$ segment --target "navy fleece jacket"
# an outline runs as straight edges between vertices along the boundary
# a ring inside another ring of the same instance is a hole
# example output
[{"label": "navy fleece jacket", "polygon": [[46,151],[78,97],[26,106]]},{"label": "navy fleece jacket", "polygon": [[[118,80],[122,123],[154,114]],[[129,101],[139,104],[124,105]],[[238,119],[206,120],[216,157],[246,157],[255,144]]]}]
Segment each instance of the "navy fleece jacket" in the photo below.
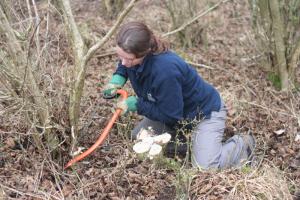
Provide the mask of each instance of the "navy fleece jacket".
[{"label": "navy fleece jacket", "polygon": [[170,51],[156,55],[151,54],[146,56],[141,64],[128,68],[119,63],[115,73],[129,79],[134,90],[138,98],[137,110],[139,114],[145,116],[150,119],[155,121],[159,121],[171,127],[175,125],[180,121],[186,119],[193,119],[196,117],[201,116],[205,118],[210,118],[211,112],[220,110],[221,100],[220,96],[217,90],[201,78],[196,71],[177,55]]}]

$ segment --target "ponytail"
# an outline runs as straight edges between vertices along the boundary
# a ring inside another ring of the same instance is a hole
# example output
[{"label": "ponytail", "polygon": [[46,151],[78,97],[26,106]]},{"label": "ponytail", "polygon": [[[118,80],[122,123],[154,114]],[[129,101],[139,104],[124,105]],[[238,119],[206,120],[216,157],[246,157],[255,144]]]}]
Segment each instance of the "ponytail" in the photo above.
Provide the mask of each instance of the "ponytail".
[{"label": "ponytail", "polygon": [[140,22],[130,22],[121,26],[120,30],[117,35],[116,39],[117,45],[125,51],[125,52],[134,54],[137,58],[143,57],[149,53],[155,54],[159,54],[164,52],[168,50],[168,45],[155,36],[153,33],[144,23]]},{"label": "ponytail", "polygon": [[167,43],[163,41],[152,33],[152,36],[150,41],[150,45],[151,53],[155,54],[159,54],[165,52],[169,50],[168,44]]}]

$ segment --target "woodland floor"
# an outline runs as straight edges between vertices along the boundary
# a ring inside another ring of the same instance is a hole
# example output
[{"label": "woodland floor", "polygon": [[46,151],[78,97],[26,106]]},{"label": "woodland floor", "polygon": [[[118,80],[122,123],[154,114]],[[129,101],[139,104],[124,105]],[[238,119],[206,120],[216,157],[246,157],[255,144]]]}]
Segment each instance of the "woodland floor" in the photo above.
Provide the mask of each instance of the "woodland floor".
[{"label": "woodland floor", "polygon": [[[132,150],[132,143],[127,136],[134,124],[140,117],[133,114],[121,117],[112,131],[106,143],[83,161],[77,164],[73,170],[62,170],[63,166],[70,158],[68,154],[68,148],[62,145],[60,155],[55,159],[39,154],[31,144],[24,145],[25,141],[30,141],[30,137],[21,132],[14,132],[13,121],[10,126],[1,127],[0,138],[2,146],[0,146],[0,199],[163,199],[239,199],[243,198],[250,199],[251,194],[258,199],[287,199],[299,197],[300,173],[300,142],[295,141],[296,135],[300,133],[300,114],[299,92],[280,92],[275,89],[272,83],[268,78],[268,73],[263,71],[255,58],[259,55],[251,31],[251,17],[248,8],[247,1],[234,0],[223,4],[217,9],[202,17],[206,38],[205,44],[183,50],[175,45],[174,49],[179,52],[185,52],[184,56],[196,63],[201,63],[214,69],[196,67],[203,78],[215,86],[221,93],[226,103],[230,103],[233,107],[227,121],[226,137],[251,130],[257,141],[257,148],[255,153],[259,162],[254,169],[247,168],[218,171],[196,171],[182,160],[165,159],[154,161],[138,159]],[[111,109],[115,102],[102,99],[98,91],[97,85],[99,81],[103,84],[108,81],[115,68],[116,59],[114,55],[102,57],[100,52],[90,61],[86,79],[84,97],[82,101],[81,135],[78,141],[79,146],[87,147],[91,146],[112,114]],[[99,10],[99,1],[94,0],[72,1],[77,22],[86,22],[92,31],[100,35],[106,32],[112,24],[110,20],[104,19]],[[126,20],[138,19],[143,20],[159,33],[167,32],[169,27],[169,18],[158,1],[141,1]],[[59,21],[59,17],[54,17],[52,22],[53,34],[58,34],[61,39],[59,45],[61,49],[59,66],[68,67],[64,62],[72,63],[72,56],[62,33],[62,26]],[[62,122],[67,116],[64,109],[56,112]],[[113,40],[106,47],[113,46]],[[125,85],[127,89],[132,92],[129,85]],[[275,132],[284,129],[283,133]],[[297,76],[299,81],[299,73],[298,69]]]}]

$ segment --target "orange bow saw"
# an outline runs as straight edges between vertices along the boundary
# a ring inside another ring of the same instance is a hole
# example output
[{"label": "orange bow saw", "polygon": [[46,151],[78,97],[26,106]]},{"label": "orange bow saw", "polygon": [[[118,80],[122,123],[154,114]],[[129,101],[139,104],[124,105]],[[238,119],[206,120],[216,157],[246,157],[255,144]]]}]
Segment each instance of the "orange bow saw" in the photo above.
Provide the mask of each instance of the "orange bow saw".
[{"label": "orange bow saw", "polygon": [[[86,151],[75,157],[71,160],[65,165],[64,169],[66,169],[75,163],[81,160],[93,152],[96,148],[102,144],[108,135],[113,125],[120,115],[123,109],[117,108],[114,114],[104,129],[102,133],[98,139],[95,144],[94,144],[88,149]],[[117,90],[117,94],[120,94],[122,99],[123,100],[127,99],[128,95],[127,91],[120,89],[121,90]]]}]

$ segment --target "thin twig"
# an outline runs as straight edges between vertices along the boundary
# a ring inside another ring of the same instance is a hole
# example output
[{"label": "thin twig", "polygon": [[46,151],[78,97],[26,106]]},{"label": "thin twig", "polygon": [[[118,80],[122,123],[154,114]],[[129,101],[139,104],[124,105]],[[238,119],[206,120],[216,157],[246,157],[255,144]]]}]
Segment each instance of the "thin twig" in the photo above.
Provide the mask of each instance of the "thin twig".
[{"label": "thin twig", "polygon": [[97,55],[96,53],[95,57],[98,58],[103,58],[108,56],[112,56],[116,54],[116,53],[113,49],[112,51],[108,51],[102,54]]},{"label": "thin twig", "polygon": [[26,0],[27,7],[29,15],[30,21],[30,25],[31,27],[31,23],[33,18],[30,4],[29,0]]},{"label": "thin twig", "polygon": [[38,195],[30,193],[26,193],[18,190],[11,187],[9,187],[0,183],[0,185],[1,187],[11,191],[20,195],[34,197],[38,199],[44,199],[39,195]]},{"label": "thin twig", "polygon": [[187,61],[185,62],[191,65],[196,67],[200,67],[210,69],[216,69],[214,68],[203,64],[197,63],[195,63],[191,61]]},{"label": "thin twig", "polygon": [[91,57],[95,54],[96,50],[97,50],[105,44],[108,40],[115,32],[116,30],[122,22],[131,9],[133,8],[135,4],[138,0],[131,0],[131,1],[129,4],[123,11],[119,16],[117,20],[114,24],[114,25],[104,37],[89,49],[86,55],[84,56],[83,60],[86,64],[88,62]]},{"label": "thin twig", "polygon": [[40,48],[39,33],[39,25],[41,20],[38,13],[37,7],[35,1],[36,0],[32,0],[32,2],[35,14],[35,19],[36,17],[35,23],[37,27],[36,32],[36,38],[35,36],[36,41],[36,45],[38,54],[40,54]]},{"label": "thin twig", "polygon": [[22,86],[20,90],[21,92],[22,90],[24,94],[24,91],[23,90],[26,79],[28,67],[29,61],[29,59],[31,55],[30,47],[32,43],[34,37],[38,27],[39,27],[39,26],[41,22],[40,20],[40,23],[36,25],[34,30],[30,38],[28,45],[27,57],[26,62],[25,71],[24,73]]},{"label": "thin twig", "polygon": [[[196,67],[200,67],[210,69],[216,69],[210,66],[199,63],[196,63],[191,61],[187,61],[185,62],[191,65]],[[109,51],[108,51],[102,54],[96,55],[94,56],[97,58],[103,58],[108,56],[112,56],[116,54],[117,53],[113,50]]]},{"label": "thin twig", "polygon": [[273,112],[287,116],[289,116],[297,119],[297,116],[295,116],[291,114],[284,112],[268,108],[269,107],[265,107],[261,105],[256,103],[243,100],[238,101],[242,103],[247,103],[247,104],[255,106],[263,109],[269,111]]},{"label": "thin twig", "polygon": [[178,28],[170,32],[163,34],[162,37],[166,37],[176,33],[183,30],[184,29],[188,26],[195,22],[196,21],[201,17],[207,14],[211,11],[218,7],[220,4],[225,3],[231,0],[223,0],[217,3],[213,6],[203,12],[200,12],[200,14],[196,16],[189,21],[183,24]]}]

